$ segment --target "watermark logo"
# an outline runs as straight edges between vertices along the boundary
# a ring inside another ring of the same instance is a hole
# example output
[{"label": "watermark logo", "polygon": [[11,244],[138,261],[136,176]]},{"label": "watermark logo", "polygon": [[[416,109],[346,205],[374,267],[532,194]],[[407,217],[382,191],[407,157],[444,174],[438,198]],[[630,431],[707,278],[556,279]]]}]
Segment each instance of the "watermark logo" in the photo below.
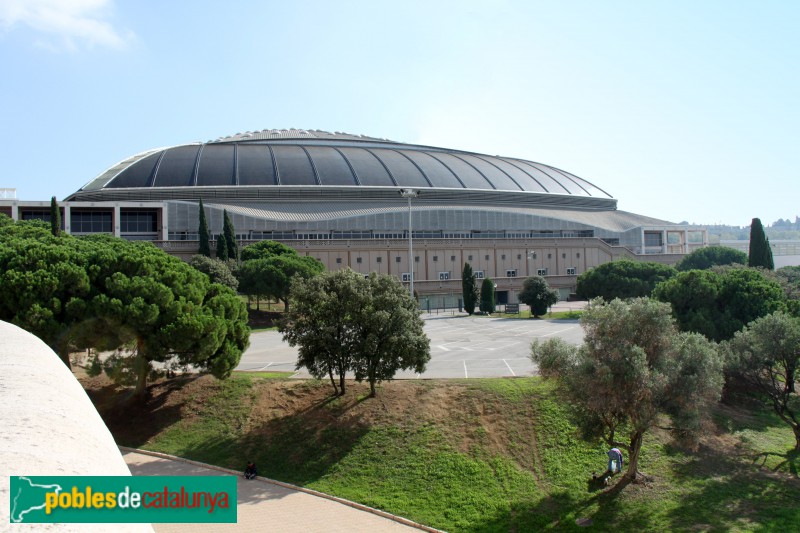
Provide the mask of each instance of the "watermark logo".
[{"label": "watermark logo", "polygon": [[10,476],[10,522],[15,523],[235,523],[237,519],[237,477],[231,476]]}]

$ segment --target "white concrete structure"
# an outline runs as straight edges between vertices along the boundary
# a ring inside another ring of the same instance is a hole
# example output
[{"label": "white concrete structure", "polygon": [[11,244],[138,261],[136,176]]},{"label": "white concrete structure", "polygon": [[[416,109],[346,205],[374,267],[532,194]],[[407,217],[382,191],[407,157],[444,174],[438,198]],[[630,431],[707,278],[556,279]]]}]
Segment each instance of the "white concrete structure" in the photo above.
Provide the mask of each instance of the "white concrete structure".
[{"label": "white concrete structure", "polygon": [[150,524],[10,524],[10,476],[22,475],[41,476],[100,475],[129,476],[130,472],[108,429],[79,383],[58,357],[43,341],[14,325],[0,321],[0,424],[0,525],[0,531],[108,531],[153,532]]}]

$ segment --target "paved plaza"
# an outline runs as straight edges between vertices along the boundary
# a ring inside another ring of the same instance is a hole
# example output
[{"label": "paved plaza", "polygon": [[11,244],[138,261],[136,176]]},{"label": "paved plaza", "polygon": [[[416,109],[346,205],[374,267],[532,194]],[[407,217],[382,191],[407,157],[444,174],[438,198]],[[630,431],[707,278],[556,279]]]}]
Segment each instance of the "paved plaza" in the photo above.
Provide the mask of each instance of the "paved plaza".
[{"label": "paved plaza", "polygon": [[[338,501],[315,495],[262,479],[248,481],[239,475],[237,490],[237,524],[152,524],[156,533],[249,532],[318,532],[322,533],[343,532],[411,532],[420,530]],[[189,475],[230,475],[230,473],[205,465],[141,453],[124,449],[123,456],[133,476],[164,475],[184,476]]]},{"label": "paved plaza", "polygon": [[[480,316],[468,316],[462,313],[424,314],[426,333],[431,341],[431,359],[425,372],[420,375],[410,372],[399,372],[395,378],[462,378],[528,376],[535,374],[536,368],[529,358],[531,341],[559,337],[575,345],[582,343],[583,332],[577,320],[496,318]],[[237,370],[246,371],[272,371],[293,372],[296,378],[310,377],[305,369],[295,372],[297,349],[289,346],[281,340],[281,335],[276,331],[252,333],[250,347],[243,355]],[[582,307],[583,302],[568,307],[565,302],[563,310]]]}]

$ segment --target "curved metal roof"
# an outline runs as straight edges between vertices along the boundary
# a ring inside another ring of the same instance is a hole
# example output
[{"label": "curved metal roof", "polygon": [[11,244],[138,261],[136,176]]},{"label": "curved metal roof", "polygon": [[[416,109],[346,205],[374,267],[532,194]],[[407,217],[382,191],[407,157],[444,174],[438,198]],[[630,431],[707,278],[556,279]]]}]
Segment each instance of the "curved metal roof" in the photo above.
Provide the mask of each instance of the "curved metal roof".
[{"label": "curved metal roof", "polygon": [[247,132],[202,143],[187,144],[147,151],[133,156],[115,165],[84,186],[75,196],[91,191],[139,188],[228,187],[250,186],[263,187],[297,186],[376,187],[478,190],[562,195],[606,199],[613,198],[597,186],[572,174],[548,165],[515,158],[494,156],[441,148],[406,144],[377,138],[316,130],[287,129]]}]

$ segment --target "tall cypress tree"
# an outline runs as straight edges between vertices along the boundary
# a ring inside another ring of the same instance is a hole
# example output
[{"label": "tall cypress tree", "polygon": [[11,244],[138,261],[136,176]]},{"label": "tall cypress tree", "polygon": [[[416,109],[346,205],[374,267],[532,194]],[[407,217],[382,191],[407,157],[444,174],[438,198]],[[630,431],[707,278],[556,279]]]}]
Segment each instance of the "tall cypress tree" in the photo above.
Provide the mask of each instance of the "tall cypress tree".
[{"label": "tall cypress tree", "polygon": [[469,263],[465,263],[462,273],[462,294],[464,309],[470,315],[474,314],[476,302],[476,291],[475,280],[473,270]]},{"label": "tall cypress tree", "polygon": [[224,233],[220,233],[217,237],[216,246],[216,258],[224,261],[228,259],[228,247]]},{"label": "tall cypress tree", "polygon": [[748,262],[748,266],[753,267],[762,267],[770,270],[774,270],[774,262],[772,252],[762,224],[759,218],[753,218],[751,225]]},{"label": "tall cypress tree", "polygon": [[50,215],[51,233],[55,236],[59,236],[61,231],[61,221],[60,210],[55,196],[51,197]]},{"label": "tall cypress tree", "polygon": [[480,294],[480,311],[487,313],[495,313],[495,289],[493,281],[489,278],[485,278],[482,284]]},{"label": "tall cypress tree", "polygon": [[225,237],[227,249],[227,257],[238,261],[239,254],[238,253],[238,245],[236,240],[234,227],[226,210],[224,210],[224,221],[223,232]]},{"label": "tall cypress tree", "polygon": [[210,236],[202,199],[200,199],[199,208],[199,227],[198,231],[199,237],[199,254],[207,257],[211,257]]}]

